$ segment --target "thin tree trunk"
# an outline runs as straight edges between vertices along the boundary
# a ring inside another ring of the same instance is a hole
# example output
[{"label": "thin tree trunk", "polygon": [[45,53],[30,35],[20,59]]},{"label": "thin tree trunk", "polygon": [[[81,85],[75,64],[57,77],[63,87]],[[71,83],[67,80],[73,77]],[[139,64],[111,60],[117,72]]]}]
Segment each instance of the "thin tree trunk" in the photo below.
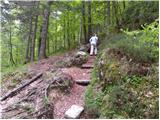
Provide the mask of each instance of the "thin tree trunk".
[{"label": "thin tree trunk", "polygon": [[32,38],[31,51],[31,59],[29,60],[34,61],[35,51],[35,43],[36,35],[37,27],[38,19],[38,15],[36,15],[35,20],[35,24],[34,29],[32,34]]},{"label": "thin tree trunk", "polygon": [[10,35],[9,40],[10,50],[9,54],[10,52],[10,61],[11,65],[15,65],[15,62],[13,58],[12,47],[12,37],[11,24],[10,25],[10,32],[9,37]]},{"label": "thin tree trunk", "polygon": [[125,9],[126,8],[125,1],[123,1],[123,9]]},{"label": "thin tree trunk", "polygon": [[65,19],[64,17],[63,26],[63,34],[64,46],[63,44],[65,50],[66,47],[66,36],[65,31],[66,27],[65,23]]},{"label": "thin tree trunk", "polygon": [[26,58],[25,63],[28,63],[30,60],[30,56],[29,55],[30,51],[29,47],[30,49],[30,42],[31,38],[32,26],[32,16],[31,14],[29,25],[29,29],[28,38],[26,52]]},{"label": "thin tree trunk", "polygon": [[49,51],[50,47],[50,44],[49,37],[47,37],[47,54],[50,55],[50,49]]},{"label": "thin tree trunk", "polygon": [[[38,57],[40,53],[41,41],[41,35],[40,35],[38,41]],[[40,32],[41,34],[42,29],[42,25],[40,28]]]},{"label": "thin tree trunk", "polygon": [[87,41],[85,42],[90,42],[88,40],[91,36],[92,32],[91,27],[91,1],[88,1],[88,34]]},{"label": "thin tree trunk", "polygon": [[86,34],[87,36],[86,31],[86,25],[85,12],[86,11],[85,8],[85,3],[86,2],[82,1],[82,11],[83,25],[83,29],[84,35],[84,39],[87,44],[88,40],[87,42],[87,37]]},{"label": "thin tree trunk", "polygon": [[54,53],[54,43],[53,36],[51,40],[52,40],[52,53]]},{"label": "thin tree trunk", "polygon": [[41,38],[41,44],[40,49],[39,60],[42,59],[46,58],[47,57],[46,54],[46,42],[47,38],[48,26],[49,21],[50,9],[50,2],[47,2],[47,6],[44,11],[43,21],[42,25]]},{"label": "thin tree trunk", "polygon": [[81,45],[82,32],[82,17],[80,20],[80,26],[79,35],[79,39],[78,44]]},{"label": "thin tree trunk", "polygon": [[69,35],[70,31],[69,29],[70,29],[69,16],[69,12],[67,15],[68,19],[67,20],[67,39],[68,45],[68,49],[70,49],[70,35],[69,37],[70,33]]},{"label": "thin tree trunk", "polygon": [[57,23],[56,21],[55,30],[55,34],[56,32],[55,37],[55,53],[57,50]]}]

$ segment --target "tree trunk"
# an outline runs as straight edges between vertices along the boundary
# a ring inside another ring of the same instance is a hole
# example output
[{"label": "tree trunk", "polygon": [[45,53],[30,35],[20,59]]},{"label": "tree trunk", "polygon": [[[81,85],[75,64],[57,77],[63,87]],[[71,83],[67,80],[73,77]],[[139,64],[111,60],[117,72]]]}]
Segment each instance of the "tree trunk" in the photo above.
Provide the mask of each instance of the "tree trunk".
[{"label": "tree trunk", "polygon": [[70,21],[69,17],[69,13],[67,13],[67,18],[68,16],[67,23],[67,39],[68,45],[68,49],[70,49],[70,33],[69,35],[70,31],[69,28],[70,30],[70,25],[69,21]]},{"label": "tree trunk", "polygon": [[85,13],[86,9],[85,11],[85,1],[82,1],[82,13],[83,25],[84,39],[86,43],[88,42],[87,38],[86,34],[87,36],[86,31],[86,26]]},{"label": "tree trunk", "polygon": [[65,50],[66,47],[66,36],[65,32],[66,28],[65,22],[65,18],[64,17],[63,24],[63,34],[64,46],[63,44]]},{"label": "tree trunk", "polygon": [[9,55],[10,53],[10,61],[11,65],[15,65],[15,62],[13,58],[12,47],[12,33],[11,29],[12,31],[11,27],[11,23],[10,26],[10,32],[9,37],[10,35],[9,40],[10,50]]},{"label": "tree trunk", "polygon": [[50,55],[50,44],[49,37],[47,37],[47,42],[46,40],[47,44],[47,54]]},{"label": "tree trunk", "polygon": [[[57,42],[57,22],[56,20],[55,29],[55,34],[56,32],[55,37],[55,52],[57,52],[57,47],[58,49],[57,45],[58,47]],[[57,13],[57,12],[56,11],[56,13]]]},{"label": "tree trunk", "polygon": [[80,19],[80,24],[79,37],[78,41],[79,47],[81,45],[82,33],[82,19]]},{"label": "tree trunk", "polygon": [[[38,44],[38,57],[40,53],[41,41],[41,35],[39,35]],[[42,25],[40,28],[40,34],[42,30]]]},{"label": "tree trunk", "polygon": [[87,44],[89,41],[88,41],[92,34],[91,23],[91,1],[88,1],[88,33],[87,42],[86,40]]},{"label": "tree trunk", "polygon": [[30,56],[29,55],[30,51],[29,47],[30,49],[30,42],[31,38],[32,26],[32,16],[31,14],[29,25],[29,29],[28,38],[26,52],[26,58],[25,63],[28,63],[30,60]]},{"label": "tree trunk", "polygon": [[123,1],[123,9],[125,9],[126,5],[125,6],[125,1]]},{"label": "tree trunk", "polygon": [[48,26],[49,21],[50,9],[50,2],[47,2],[47,6],[44,11],[43,21],[42,25],[41,38],[40,49],[40,53],[38,59],[39,57],[39,60],[43,59],[47,57],[46,54],[46,42],[47,38]]},{"label": "tree trunk", "polygon": [[36,15],[35,20],[35,24],[34,29],[32,33],[32,37],[31,48],[31,59],[29,60],[34,61],[35,51],[35,43],[36,35],[37,27],[38,19],[38,15]]}]

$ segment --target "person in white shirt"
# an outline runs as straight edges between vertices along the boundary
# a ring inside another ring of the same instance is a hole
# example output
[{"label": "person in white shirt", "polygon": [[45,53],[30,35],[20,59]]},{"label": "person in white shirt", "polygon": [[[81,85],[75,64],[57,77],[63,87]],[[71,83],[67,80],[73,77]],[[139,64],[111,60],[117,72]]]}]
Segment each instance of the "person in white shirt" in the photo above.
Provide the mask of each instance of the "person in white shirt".
[{"label": "person in white shirt", "polygon": [[97,46],[98,38],[96,34],[93,35],[95,36],[92,36],[89,40],[91,47],[90,51],[90,55],[93,55],[93,52],[95,56],[97,53]]}]

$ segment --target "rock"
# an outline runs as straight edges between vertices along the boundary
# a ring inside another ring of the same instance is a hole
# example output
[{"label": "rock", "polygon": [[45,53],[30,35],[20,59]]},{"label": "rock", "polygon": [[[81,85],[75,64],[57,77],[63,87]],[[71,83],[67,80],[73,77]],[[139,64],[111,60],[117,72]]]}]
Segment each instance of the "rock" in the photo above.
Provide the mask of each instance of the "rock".
[{"label": "rock", "polygon": [[78,84],[83,85],[88,85],[90,82],[90,80],[86,80],[88,79],[84,80],[78,80],[74,81]]},{"label": "rock", "polygon": [[80,51],[89,52],[90,48],[90,44],[84,44],[86,45],[81,45],[79,49]]},{"label": "rock", "polygon": [[86,52],[80,51],[79,50],[76,54],[76,56],[86,56],[87,55]]},{"label": "rock", "polygon": [[153,93],[150,91],[148,92],[144,95],[148,98],[153,96]]},{"label": "rock", "polygon": [[83,68],[89,69],[95,67],[93,65],[89,64],[83,64],[82,67]]},{"label": "rock", "polygon": [[72,119],[78,119],[79,118],[81,113],[83,112],[84,108],[81,106],[76,105],[72,105],[65,113],[65,118]]},{"label": "rock", "polygon": [[75,52],[73,56],[66,57],[62,60],[56,62],[55,65],[57,67],[61,67],[61,68],[65,67],[78,66],[79,67],[87,61],[87,53],[83,52],[84,51],[80,51],[76,53]]},{"label": "rock", "polygon": [[78,49],[81,51],[85,51],[86,47],[85,49],[85,46],[82,46]]}]

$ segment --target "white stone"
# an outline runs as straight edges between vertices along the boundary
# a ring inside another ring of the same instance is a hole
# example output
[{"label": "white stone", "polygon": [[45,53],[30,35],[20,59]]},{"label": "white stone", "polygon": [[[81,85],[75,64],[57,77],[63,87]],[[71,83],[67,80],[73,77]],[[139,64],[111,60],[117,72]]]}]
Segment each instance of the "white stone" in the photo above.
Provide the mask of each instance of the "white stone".
[{"label": "white stone", "polygon": [[79,118],[81,113],[83,112],[84,108],[81,106],[76,105],[72,105],[65,113],[65,118],[71,119],[75,119]]},{"label": "white stone", "polygon": [[80,51],[79,51],[75,54],[77,55],[81,55],[83,56],[87,55],[86,52]]}]

